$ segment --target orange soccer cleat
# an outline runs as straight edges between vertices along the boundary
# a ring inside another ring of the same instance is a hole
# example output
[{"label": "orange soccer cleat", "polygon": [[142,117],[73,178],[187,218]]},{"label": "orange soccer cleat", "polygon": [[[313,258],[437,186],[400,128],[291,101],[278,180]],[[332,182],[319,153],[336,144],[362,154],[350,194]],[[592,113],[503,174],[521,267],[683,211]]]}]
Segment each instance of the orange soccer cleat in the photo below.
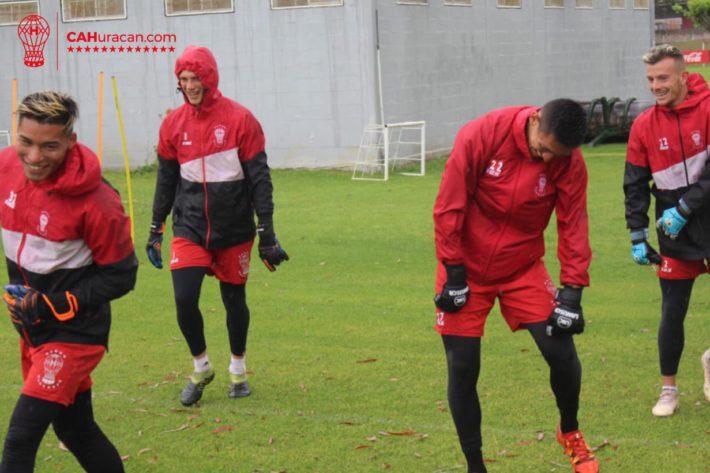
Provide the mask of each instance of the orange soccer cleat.
[{"label": "orange soccer cleat", "polygon": [[557,440],[564,448],[565,452],[570,458],[574,473],[598,473],[599,469],[599,465],[597,460],[585,440],[581,431],[577,430],[567,433],[562,433],[558,426],[557,435]]}]

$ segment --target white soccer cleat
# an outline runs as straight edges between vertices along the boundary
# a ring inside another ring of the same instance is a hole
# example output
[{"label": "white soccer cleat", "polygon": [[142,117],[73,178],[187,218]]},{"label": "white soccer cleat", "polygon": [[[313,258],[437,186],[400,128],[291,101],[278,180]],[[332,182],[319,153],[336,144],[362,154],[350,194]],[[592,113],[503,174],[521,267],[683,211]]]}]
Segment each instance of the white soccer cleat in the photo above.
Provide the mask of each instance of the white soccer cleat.
[{"label": "white soccer cleat", "polygon": [[702,355],[701,360],[704,371],[705,382],[704,383],[704,393],[706,398],[709,403],[710,401],[710,348]]},{"label": "white soccer cleat", "polygon": [[657,417],[667,417],[673,415],[679,406],[679,396],[677,388],[664,387],[662,390],[659,398],[652,410],[653,415]]}]

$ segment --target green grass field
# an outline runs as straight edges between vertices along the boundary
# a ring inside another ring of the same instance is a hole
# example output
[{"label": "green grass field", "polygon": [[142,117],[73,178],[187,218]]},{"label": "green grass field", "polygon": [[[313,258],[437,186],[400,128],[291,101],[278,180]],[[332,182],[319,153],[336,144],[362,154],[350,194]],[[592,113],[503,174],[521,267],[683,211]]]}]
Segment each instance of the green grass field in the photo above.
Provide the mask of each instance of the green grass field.
[{"label": "green grass field", "polygon": [[[152,269],[144,255],[155,176],[150,171],[133,175],[138,254],[141,264],[136,290],[113,304],[114,318],[110,351],[95,373],[94,402],[97,419],[123,455],[128,472],[435,472],[466,471],[446,402],[445,362],[440,339],[434,331],[433,286],[434,259],[432,209],[444,161],[435,161],[423,178],[394,176],[389,183],[353,182],[348,173],[333,171],[275,171],[276,231],[292,259],[271,275],[255,260],[248,289],[252,317],[248,354],[253,396],[239,400],[227,399],[228,342],[217,282],[207,278],[201,295],[210,357],[219,374],[197,408],[184,409],[177,396],[193,366],[175,320],[169,272]],[[589,207],[593,251],[592,282],[583,299],[588,330],[576,338],[584,372],[580,421],[590,443],[598,447],[603,472],[636,472],[695,473],[710,472],[710,404],[703,398],[700,356],[710,342],[710,279],[699,279],[686,322],[686,348],[679,375],[683,404],[672,419],[655,419],[650,412],[659,390],[656,338],[661,299],[656,278],[649,268],[636,266],[630,259],[622,196],[623,145],[608,145],[585,151],[590,174]],[[483,367],[479,384],[484,416],[484,453],[491,472],[571,472],[553,436],[558,418],[544,362],[527,333],[510,333],[496,308],[489,319],[483,346]],[[16,333],[7,317],[0,325],[0,352],[6,372],[0,383],[0,432],[3,437],[21,385]],[[39,448],[37,472],[78,472],[78,465],[50,431]],[[548,266],[555,280],[558,276],[554,229],[548,230]],[[108,173],[108,178],[126,195],[122,173]]]}]

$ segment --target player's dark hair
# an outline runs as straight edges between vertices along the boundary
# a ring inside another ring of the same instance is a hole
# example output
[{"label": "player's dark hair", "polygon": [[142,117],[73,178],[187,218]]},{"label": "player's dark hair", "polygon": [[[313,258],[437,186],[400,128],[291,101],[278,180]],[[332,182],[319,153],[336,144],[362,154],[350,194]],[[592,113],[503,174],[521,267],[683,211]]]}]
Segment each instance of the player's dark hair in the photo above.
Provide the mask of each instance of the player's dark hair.
[{"label": "player's dark hair", "polygon": [[587,121],[586,114],[580,104],[570,99],[561,98],[553,100],[545,104],[541,111],[541,117],[540,128],[542,132],[552,134],[559,143],[569,148],[575,148],[581,145],[585,137],[587,126]]},{"label": "player's dark hair", "polygon": [[67,94],[53,91],[43,91],[31,94],[25,97],[22,101],[17,110],[18,118],[18,124],[23,118],[27,118],[43,124],[55,124],[64,126],[64,132],[70,136],[73,130],[73,126],[78,116],[78,106],[74,99]]}]

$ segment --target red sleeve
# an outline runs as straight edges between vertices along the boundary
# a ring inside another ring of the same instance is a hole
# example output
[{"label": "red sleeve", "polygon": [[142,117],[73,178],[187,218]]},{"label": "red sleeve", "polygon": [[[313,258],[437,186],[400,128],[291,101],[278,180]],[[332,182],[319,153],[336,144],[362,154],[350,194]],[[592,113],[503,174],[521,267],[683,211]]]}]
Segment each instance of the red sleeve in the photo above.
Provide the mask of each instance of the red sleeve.
[{"label": "red sleeve", "polygon": [[265,138],[260,124],[250,111],[246,111],[241,120],[237,135],[237,144],[239,151],[239,158],[241,162],[249,161],[265,150]]},{"label": "red sleeve", "polygon": [[175,145],[172,138],[173,127],[171,125],[172,120],[169,114],[163,121],[160,128],[157,150],[158,155],[165,159],[173,160],[177,159],[177,153]]},{"label": "red sleeve", "polygon": [[640,130],[641,126],[638,118],[631,127],[627,148],[627,153],[626,158],[627,162],[639,167],[649,167],[648,156],[647,151],[643,143]]},{"label": "red sleeve", "polygon": [[580,149],[575,149],[566,170],[561,174],[556,183],[557,191],[556,209],[558,238],[558,257],[561,267],[560,280],[561,284],[584,286],[589,286],[589,277],[588,270],[591,260],[591,251],[589,241],[588,217],[586,203],[586,194],[588,178],[585,164]]},{"label": "red sleeve", "polygon": [[107,266],[121,261],[134,253],[134,247],[130,233],[130,220],[125,213],[118,194],[106,184],[102,183],[100,189],[91,196],[92,201],[84,218],[84,230],[83,239],[91,250],[94,262],[100,266]]},{"label": "red sleeve", "polygon": [[484,129],[485,117],[466,124],[457,135],[452,152],[447,161],[434,207],[434,222],[436,255],[438,260],[445,264],[463,264],[462,231],[468,205],[475,191],[478,181],[479,169],[486,153],[483,137],[487,136]]}]

